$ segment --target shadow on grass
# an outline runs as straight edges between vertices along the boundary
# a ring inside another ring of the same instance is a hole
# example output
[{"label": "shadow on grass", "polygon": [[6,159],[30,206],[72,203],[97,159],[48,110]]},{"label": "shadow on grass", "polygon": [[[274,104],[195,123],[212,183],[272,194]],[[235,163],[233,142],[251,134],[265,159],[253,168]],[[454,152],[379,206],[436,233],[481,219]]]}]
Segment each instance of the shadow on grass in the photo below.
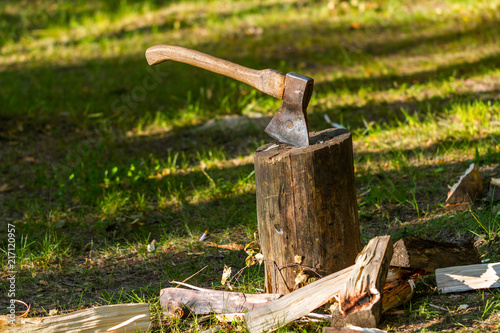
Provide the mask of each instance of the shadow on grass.
[{"label": "shadow on grass", "polygon": [[5,22],[6,24],[1,26],[2,32],[0,35],[0,47],[8,41],[17,41],[24,35],[30,35],[41,29],[53,28],[54,27],[69,28],[88,20],[95,19],[96,16],[105,14],[109,17],[113,17],[120,14],[120,12],[134,12],[139,11],[146,6],[150,9],[154,9],[163,5],[181,2],[174,0],[150,0],[146,1],[128,0],[126,2],[119,0],[108,0],[104,1],[91,0],[83,2],[66,1],[48,2],[39,2],[21,1],[17,4],[10,4],[0,5],[0,22]]},{"label": "shadow on grass", "polygon": [[[24,119],[26,114],[32,115],[35,120],[59,122],[68,118],[76,126],[85,128],[100,118],[118,119],[123,117],[123,109],[130,109],[125,118],[126,126],[131,127],[147,113],[153,119],[157,111],[166,114],[166,119],[175,119],[194,101],[200,101],[200,112],[205,113],[208,118],[221,113],[220,102],[228,95],[229,105],[223,113],[240,113],[245,106],[235,90],[225,88],[234,85],[231,80],[184,65],[159,65],[168,75],[158,87],[137,98],[139,91],[133,89],[141,85],[148,74],[145,58],[137,58],[95,59],[75,66],[63,67],[42,65],[31,69],[4,70],[0,82],[5,88],[0,100],[4,114],[9,118]],[[347,40],[356,40],[356,34],[373,34],[380,38],[375,46],[362,47],[359,55],[352,53],[353,61],[365,59],[369,54],[388,56],[402,50],[413,50],[418,54],[429,52],[419,50],[419,46],[455,41],[467,37],[477,37],[486,43],[500,33],[499,20],[483,20],[478,25],[458,31],[451,29],[428,34],[416,34],[406,35],[400,39],[382,38],[392,31],[401,29],[400,25],[376,23],[365,31],[358,32],[347,26],[340,26],[333,22],[310,23],[305,21],[299,26],[292,24],[286,27],[273,26],[258,37],[246,35],[237,29],[229,32],[217,41],[198,45],[198,49],[224,56],[238,63],[257,68],[270,67],[285,71],[294,70],[304,64],[313,64],[317,71],[325,71],[324,65],[346,65],[346,59],[339,50],[345,42],[332,36],[341,36]],[[324,92],[345,88],[355,91],[361,87],[369,87],[381,91],[393,88],[395,83],[399,85],[443,81],[451,77],[462,78],[485,73],[500,64],[500,55],[496,53],[463,62],[446,65],[433,70],[422,70],[409,75],[401,74],[382,75],[365,78],[348,77],[318,84],[315,91]],[[282,5],[273,3],[269,8],[251,7],[235,13],[221,13],[223,19],[231,16],[269,10]],[[141,27],[129,32],[145,34],[153,27]],[[119,1],[112,1],[103,5],[112,12]],[[431,22],[425,22],[416,28],[424,31],[433,26]],[[248,92],[247,86],[238,85],[240,94]],[[118,35],[105,35],[97,38],[123,38]],[[208,97],[206,91],[212,91],[214,96]],[[317,42],[311,43],[311,38],[318,38]],[[169,20],[164,28],[169,28]],[[19,114],[18,110],[23,110],[23,115]]]},{"label": "shadow on grass", "polygon": [[319,91],[332,91],[344,88],[344,89],[355,90],[361,87],[371,87],[375,90],[386,90],[394,88],[397,85],[407,84],[409,87],[413,84],[423,84],[433,82],[442,82],[448,80],[452,77],[459,79],[465,79],[473,76],[487,73],[500,66],[500,53],[496,53],[477,60],[458,63],[439,67],[435,70],[419,71],[412,74],[404,74],[400,75],[394,74],[365,78],[343,78],[333,81],[319,83],[317,89]]},{"label": "shadow on grass", "polygon": [[[219,250],[204,243],[186,239],[186,251],[173,250],[169,244],[159,246],[153,254],[145,251],[147,243],[141,244],[140,248],[125,255],[115,254],[104,256],[91,251],[63,263],[51,263],[47,269],[37,269],[37,275],[32,275],[29,269],[22,269],[18,270],[16,297],[32,306],[32,311],[40,307],[49,307],[53,304],[57,305],[58,309],[73,310],[81,307],[129,302],[148,302],[153,303],[158,297],[161,289],[171,286],[170,281],[182,281],[191,275],[206,266],[204,270],[190,280],[189,283],[202,287],[211,288],[220,279],[224,265],[232,266],[235,270],[244,267],[246,254],[242,251]],[[245,273],[255,275],[260,274],[253,268]],[[8,299],[1,299],[0,306],[7,306]],[[158,235],[152,235],[151,239],[159,239]]]},{"label": "shadow on grass", "polygon": [[[435,278],[428,276],[423,279],[428,281],[425,284],[421,282],[417,283],[417,290],[413,299],[404,306],[404,310],[401,309],[394,311],[399,314],[390,313],[383,315],[379,324],[380,328],[398,327],[402,330],[406,329],[428,331],[461,330],[480,331],[485,330],[493,332],[498,330],[498,322],[491,320],[499,315],[492,309],[486,312],[485,305],[485,301],[494,301],[498,299],[498,293],[493,290],[472,291],[450,294],[439,294],[429,291],[430,287],[435,287]],[[456,309],[461,305],[468,305],[467,310],[460,310]],[[431,306],[440,306],[442,309],[437,309]]]}]

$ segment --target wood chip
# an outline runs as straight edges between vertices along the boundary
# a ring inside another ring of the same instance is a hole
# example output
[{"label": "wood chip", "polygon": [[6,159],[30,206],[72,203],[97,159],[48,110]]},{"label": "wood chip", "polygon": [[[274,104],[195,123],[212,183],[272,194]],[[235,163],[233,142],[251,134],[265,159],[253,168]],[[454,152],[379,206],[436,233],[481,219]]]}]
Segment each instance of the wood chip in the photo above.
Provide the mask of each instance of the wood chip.
[{"label": "wood chip", "polygon": [[349,279],[342,287],[338,298],[341,312],[346,323],[353,325],[365,327],[376,327],[381,314],[382,306],[382,291],[386,278],[393,251],[393,247],[390,236],[382,236],[371,239],[361,252],[356,259],[356,263]]},{"label": "wood chip", "polygon": [[468,208],[473,201],[482,193],[483,189],[483,184],[479,169],[473,162],[461,177],[460,175],[459,181],[455,183],[448,193],[448,196],[445,202],[447,209],[457,210],[464,209]]}]

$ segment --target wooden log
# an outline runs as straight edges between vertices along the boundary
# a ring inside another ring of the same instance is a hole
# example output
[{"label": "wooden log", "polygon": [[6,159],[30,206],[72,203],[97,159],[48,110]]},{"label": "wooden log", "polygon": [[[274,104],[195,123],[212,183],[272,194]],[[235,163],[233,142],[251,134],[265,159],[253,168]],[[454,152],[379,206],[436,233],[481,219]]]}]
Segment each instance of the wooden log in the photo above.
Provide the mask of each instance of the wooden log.
[{"label": "wooden log", "polygon": [[490,182],[489,189],[486,199],[487,201],[491,202],[495,202],[500,200],[500,178],[492,178]]},{"label": "wooden log", "polygon": [[16,325],[8,325],[5,320],[7,316],[1,316],[0,325],[0,330],[5,333],[16,332],[50,333],[83,332],[147,332],[150,326],[150,317],[149,306],[146,302],[136,304],[122,304],[103,306],[76,311],[68,314],[46,317],[24,318],[16,318]]},{"label": "wooden log", "polygon": [[339,293],[342,285],[346,282],[350,275],[354,266],[353,265],[307,285],[274,301],[268,303],[252,311],[248,312],[245,316],[245,320],[247,328],[251,333],[261,332],[265,331],[270,332],[299,318],[309,313],[328,302]]},{"label": "wooden log", "polygon": [[465,172],[453,186],[448,193],[448,196],[445,202],[446,204],[446,208],[450,210],[460,210],[469,208],[471,204],[483,191],[483,184],[479,169],[473,162]]},{"label": "wooden log", "polygon": [[176,317],[181,317],[191,310],[194,314],[225,313],[241,313],[253,310],[261,306],[270,301],[278,299],[281,295],[277,294],[246,294],[239,292],[229,292],[206,289],[200,290],[191,290],[176,288],[165,288],[160,291],[160,306],[166,310],[168,315]]},{"label": "wooden log", "polygon": [[438,242],[415,237],[409,237],[398,240],[394,245],[394,253],[390,265],[403,268],[419,269],[424,274],[432,274],[437,268],[441,268],[460,265],[476,264],[481,263],[480,255],[471,241],[456,243]]},{"label": "wooden log", "polygon": [[393,249],[391,238],[387,235],[373,238],[357,257],[355,266],[348,281],[342,287],[338,298],[340,311],[344,318],[345,323],[357,326],[366,327],[377,327],[378,321],[381,315],[382,303],[382,293],[392,255]]},{"label": "wooden log", "polygon": [[442,293],[460,292],[481,289],[496,288],[500,288],[500,262],[498,263],[482,264],[474,265],[460,266],[437,269],[435,273],[438,291]]},{"label": "wooden log", "polygon": [[[323,276],[352,265],[361,248],[353,162],[352,141],[350,132],[343,129],[328,129],[311,135],[309,147],[299,148],[283,144],[267,144],[256,151],[254,160],[255,168],[258,224],[260,243],[264,258],[270,260],[265,262],[265,291],[285,295],[299,286],[296,280],[297,274],[309,274],[309,277],[317,277],[312,271],[300,269],[295,264],[296,258],[300,258],[301,264],[311,268]],[[275,267],[288,267],[279,270]]]}]

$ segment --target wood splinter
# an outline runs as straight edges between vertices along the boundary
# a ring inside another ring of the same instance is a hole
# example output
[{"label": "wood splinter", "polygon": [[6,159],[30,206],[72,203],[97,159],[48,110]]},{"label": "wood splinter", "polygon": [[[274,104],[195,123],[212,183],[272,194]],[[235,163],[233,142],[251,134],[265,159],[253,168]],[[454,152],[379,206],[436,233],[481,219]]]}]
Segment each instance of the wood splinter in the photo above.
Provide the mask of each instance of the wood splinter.
[{"label": "wood splinter", "polygon": [[384,285],[392,256],[393,250],[392,242],[389,236],[374,237],[357,257],[355,266],[348,281],[342,286],[341,291],[338,297],[340,313],[342,313],[345,323],[358,326],[367,327],[376,327],[381,314],[382,306],[381,298]]}]

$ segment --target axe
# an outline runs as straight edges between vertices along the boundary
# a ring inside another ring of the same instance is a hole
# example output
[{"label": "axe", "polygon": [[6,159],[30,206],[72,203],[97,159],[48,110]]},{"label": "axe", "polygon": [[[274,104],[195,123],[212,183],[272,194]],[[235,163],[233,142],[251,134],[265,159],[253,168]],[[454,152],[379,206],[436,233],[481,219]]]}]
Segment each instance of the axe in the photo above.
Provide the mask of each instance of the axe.
[{"label": "axe", "polygon": [[236,79],[276,98],[283,100],[283,104],[267,126],[265,132],[278,141],[299,147],[309,147],[309,136],[307,122],[306,110],[313,91],[313,79],[309,77],[295,73],[284,74],[273,69],[255,70],[197,51],[179,46],[167,45],[157,45],[147,49],[146,56],[149,65],[155,65],[168,60],[173,60],[198,67]]}]

